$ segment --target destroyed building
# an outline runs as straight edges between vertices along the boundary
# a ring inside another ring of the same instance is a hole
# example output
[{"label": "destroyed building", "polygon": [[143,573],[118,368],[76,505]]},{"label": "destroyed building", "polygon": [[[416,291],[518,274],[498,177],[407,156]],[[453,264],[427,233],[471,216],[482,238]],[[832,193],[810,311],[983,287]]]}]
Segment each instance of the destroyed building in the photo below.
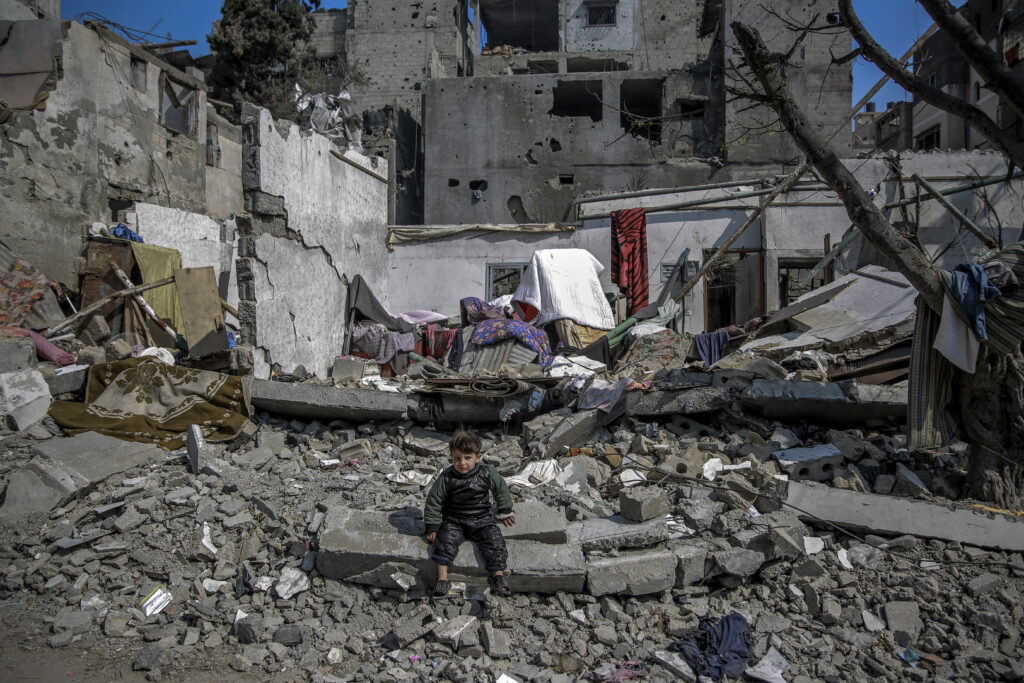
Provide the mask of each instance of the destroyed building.
[{"label": "destroyed building", "polygon": [[[756,23],[785,50],[785,22],[824,21],[827,10],[813,3],[785,2],[766,7],[746,0],[694,2],[583,1],[531,2],[449,0],[424,3],[403,0],[389,3],[353,1],[346,10],[315,13],[317,29],[313,42],[320,56],[344,52],[351,79],[348,89],[362,115],[370,151],[387,150],[375,141],[392,137],[396,146],[394,168],[399,184],[394,224],[543,223],[569,219],[573,198],[581,193],[678,186],[733,179],[779,169],[798,155],[787,136],[765,131],[766,114],[731,101],[726,89],[734,84],[729,70],[736,46],[727,26],[737,16]],[[832,58],[849,52],[849,37],[813,34],[801,45],[791,87],[810,103],[815,125],[828,126],[844,115],[851,90],[850,64],[832,64]],[[833,141],[840,153],[850,147],[848,131]],[[486,34],[486,45],[476,54],[480,34]]]},{"label": "destroyed building", "polygon": [[[0,82],[22,98],[0,110],[0,205],[8,219],[0,234],[0,664],[7,677],[67,678],[280,677],[324,683],[430,678],[508,683],[646,680],[1019,680],[1024,678],[1024,522],[1018,514],[970,498],[969,444],[939,424],[950,389],[920,364],[964,361],[962,348],[938,350],[918,330],[918,291],[859,236],[833,190],[809,174],[783,192],[794,152],[782,135],[731,150],[725,167],[696,160],[647,159],[662,188],[630,189],[588,177],[590,191],[518,196],[571,214],[543,225],[480,212],[454,225],[395,225],[396,163],[415,171],[417,154],[363,155],[246,104],[239,127],[225,123],[208,104],[202,78],[94,23],[60,22],[21,2],[0,48]],[[730,17],[761,17],[761,6],[728,3],[480,2],[404,13],[402,4],[353,2],[345,12],[320,12],[312,44],[324,54],[377,47],[371,67],[422,39],[424,81],[393,80],[363,123],[370,128],[402,107],[419,140],[429,140],[431,91],[462,90],[466,107],[505,104],[522,83],[538,85],[534,103],[580,81],[644,98],[689,78],[630,41],[637,31],[682,56],[692,45],[658,32],[651,7],[688,24],[710,52]],[[992,349],[1019,322],[1024,296],[1009,280],[1024,278],[1022,181],[997,154],[975,152],[894,154],[844,161],[882,209],[941,268],[984,262],[1005,288],[984,303]],[[449,438],[460,424],[480,432],[482,461],[503,476],[514,495],[515,525],[505,527],[509,597],[494,593],[473,547],[457,554],[448,596],[434,596],[437,568],[428,555],[422,509],[427,487],[450,462]],[[585,150],[582,116],[548,117],[566,148],[538,147],[536,173],[584,174],[599,164]],[[531,177],[488,162],[482,150],[452,191],[507,192]],[[485,55],[473,53],[479,23],[503,26]],[[844,131],[849,95],[815,125]],[[639,144],[607,108],[600,125]],[[464,134],[449,152],[489,147]],[[582,43],[596,29],[608,43]]]}]

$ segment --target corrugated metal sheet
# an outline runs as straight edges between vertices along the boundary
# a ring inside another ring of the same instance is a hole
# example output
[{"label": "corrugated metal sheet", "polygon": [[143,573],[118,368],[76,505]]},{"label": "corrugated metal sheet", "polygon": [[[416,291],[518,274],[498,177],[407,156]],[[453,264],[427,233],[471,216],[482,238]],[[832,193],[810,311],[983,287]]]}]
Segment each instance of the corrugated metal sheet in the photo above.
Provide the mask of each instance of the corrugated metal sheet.
[{"label": "corrugated metal sheet", "polygon": [[478,371],[497,371],[504,363],[513,366],[522,365],[533,362],[537,357],[537,352],[512,339],[507,340],[496,344],[479,346],[470,341],[474,327],[468,327],[463,330],[464,351],[459,372],[463,374],[472,374]]}]

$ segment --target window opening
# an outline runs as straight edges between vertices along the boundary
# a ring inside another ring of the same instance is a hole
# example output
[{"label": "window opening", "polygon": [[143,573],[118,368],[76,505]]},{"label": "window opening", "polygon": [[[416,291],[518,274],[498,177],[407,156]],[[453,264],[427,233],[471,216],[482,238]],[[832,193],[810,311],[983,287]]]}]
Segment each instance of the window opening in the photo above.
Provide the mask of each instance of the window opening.
[{"label": "window opening", "polygon": [[168,77],[165,73],[161,73],[161,122],[164,127],[195,139],[198,133],[198,98],[194,89],[190,87],[179,83]]},{"label": "window opening", "polygon": [[587,27],[612,26],[616,25],[616,4],[591,4],[587,6]]},{"label": "window opening", "polygon": [[600,121],[603,115],[602,98],[602,81],[559,81],[553,91],[553,106],[549,115],[564,117],[581,117],[588,116],[595,122]]},{"label": "window opening", "polygon": [[826,284],[824,269],[816,276],[804,284],[803,280],[813,270],[815,263],[811,261],[798,261],[796,262],[780,262],[779,271],[779,307],[783,308],[790,305],[800,297]]},{"label": "window opening", "polygon": [[620,94],[620,123],[623,129],[638,138],[645,139],[656,144],[660,143],[662,126],[662,99],[663,81],[659,79],[641,79],[637,80],[624,80],[621,85]]},{"label": "window opening", "polygon": [[925,151],[939,148],[940,142],[940,128],[936,126],[917,137],[916,144],[916,151]]},{"label": "window opening", "polygon": [[487,268],[487,300],[490,301],[499,297],[512,294],[518,289],[522,276],[529,264],[525,263],[504,263],[492,264],[488,263]]}]

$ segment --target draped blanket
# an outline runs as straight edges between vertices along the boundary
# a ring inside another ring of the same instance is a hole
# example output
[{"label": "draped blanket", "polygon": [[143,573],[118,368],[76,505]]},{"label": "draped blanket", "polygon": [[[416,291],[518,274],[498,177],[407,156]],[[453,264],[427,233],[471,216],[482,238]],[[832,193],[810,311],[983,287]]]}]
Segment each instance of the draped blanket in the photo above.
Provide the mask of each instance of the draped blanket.
[{"label": "draped blanket", "polygon": [[195,424],[199,426],[205,439],[211,442],[226,441],[235,437],[247,420],[242,392],[241,378],[208,371],[169,365],[150,357],[139,357],[111,363],[97,364],[91,368],[83,402],[54,401],[49,411],[54,420],[71,434],[93,431],[124,440],[152,443],[169,450],[185,447],[188,426]]}]

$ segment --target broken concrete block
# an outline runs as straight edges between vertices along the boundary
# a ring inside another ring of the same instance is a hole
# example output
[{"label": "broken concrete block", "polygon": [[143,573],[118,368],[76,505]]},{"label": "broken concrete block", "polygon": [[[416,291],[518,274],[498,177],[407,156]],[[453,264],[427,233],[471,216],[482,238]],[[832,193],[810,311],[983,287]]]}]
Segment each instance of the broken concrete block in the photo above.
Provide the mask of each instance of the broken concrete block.
[{"label": "broken concrete block", "polygon": [[308,576],[304,572],[290,567],[287,567],[282,570],[274,589],[278,596],[282,599],[288,600],[298,593],[308,590],[311,586]]},{"label": "broken concrete block", "polygon": [[331,372],[331,377],[336,383],[354,381],[359,380],[367,374],[367,363],[359,359],[343,357],[335,358]]},{"label": "broken concrete block", "polygon": [[512,653],[512,641],[507,631],[495,628],[488,622],[484,622],[483,627],[480,631],[480,639],[485,650],[488,656],[495,659],[504,659],[510,657]]},{"label": "broken concrete block", "polygon": [[782,428],[776,428],[768,440],[777,444],[780,449],[789,449],[797,447],[801,445],[802,441],[795,433],[788,429]]},{"label": "broken concrete block", "polygon": [[8,373],[37,366],[35,345],[31,339],[4,335],[0,334],[0,373]]},{"label": "broken concrete block", "polygon": [[675,588],[681,588],[702,582],[706,575],[706,562],[708,554],[708,550],[702,546],[696,545],[689,541],[673,541],[668,546],[677,558]]},{"label": "broken concrete block", "polygon": [[988,514],[968,509],[952,509],[940,504],[912,499],[861,493],[819,485],[790,482],[787,502],[810,515],[852,528],[890,535],[904,534],[959,542],[979,547],[994,548],[1016,552],[1024,551],[1024,519],[995,513]]},{"label": "broken concrete block", "polygon": [[892,632],[897,643],[903,647],[911,646],[916,642],[924,626],[920,616],[918,604],[912,601],[892,601],[883,606],[884,614],[888,629]]},{"label": "broken concrete block", "polygon": [[764,554],[756,551],[740,548],[711,552],[711,558],[715,566],[723,573],[731,576],[742,577],[749,577],[756,573],[764,563],[766,559]]},{"label": "broken concrete block", "polygon": [[108,323],[103,315],[98,312],[87,318],[85,322],[79,326],[76,334],[80,341],[87,345],[97,346],[101,346],[110,338],[111,330]]},{"label": "broken concrete block", "polygon": [[291,383],[247,378],[245,385],[253,409],[306,420],[317,419],[323,422],[340,419],[361,422],[374,420],[381,421],[405,419],[407,409],[406,394],[368,389],[343,389],[312,383]]},{"label": "broken concrete block", "polygon": [[477,617],[470,615],[459,615],[452,619],[437,626],[433,630],[433,634],[437,641],[454,648],[458,648],[460,641],[467,632],[478,627],[478,621]]},{"label": "broken concrete block", "polygon": [[609,517],[592,519],[577,523],[570,527],[572,537],[578,538],[583,550],[587,552],[616,550],[622,548],[634,548],[646,546],[663,541],[669,536],[665,516],[639,523],[630,521],[619,515]]},{"label": "broken concrete block", "polygon": [[884,474],[876,477],[874,484],[874,492],[881,495],[890,495],[896,483],[896,478],[894,475]]},{"label": "broken concrete block", "polygon": [[213,455],[212,451],[206,443],[202,436],[200,429],[198,425],[190,425],[187,434],[187,442],[186,446],[190,470],[193,474],[199,474],[207,459]]},{"label": "broken concrete block", "polygon": [[12,431],[22,431],[45,417],[52,401],[49,388],[41,372],[32,368],[0,374],[0,417],[3,421],[3,427]]},{"label": "broken concrete block", "polygon": [[556,423],[553,429],[536,441],[530,444],[531,455],[536,459],[546,459],[558,457],[565,449],[583,445],[598,438],[602,427],[621,415],[621,413],[606,413],[597,409],[577,412],[566,415]]},{"label": "broken concrete block", "polygon": [[126,339],[113,339],[104,344],[105,358],[106,362],[116,362],[131,357],[132,353],[132,346]]},{"label": "broken concrete block", "polygon": [[76,353],[79,363],[88,365],[90,366],[106,362],[106,353],[102,347],[98,346],[86,346]]},{"label": "broken concrete block", "polygon": [[895,480],[891,492],[894,495],[917,497],[930,495],[928,489],[918,475],[901,463],[898,463],[895,475]]},{"label": "broken concrete block", "polygon": [[392,633],[397,641],[399,647],[404,647],[431,632],[439,623],[427,605],[422,605],[411,612],[394,626]]},{"label": "broken concrete block", "polygon": [[968,591],[972,596],[977,597],[985,594],[999,588],[1003,581],[1002,577],[998,575],[990,573],[985,573],[973,579],[968,583]]},{"label": "broken concrete block", "polygon": [[632,521],[641,522],[666,515],[672,510],[666,493],[661,489],[654,487],[630,487],[622,490],[619,495],[620,511],[623,517]]},{"label": "broken concrete block", "polygon": [[707,530],[711,525],[726,509],[726,505],[722,502],[704,497],[696,497],[694,498],[680,499],[677,504],[677,513],[682,516],[687,525],[699,531]]},{"label": "broken concrete block", "polygon": [[[506,578],[511,589],[516,592],[533,592],[551,594],[559,592],[578,593],[583,591],[587,570],[586,561],[580,547],[573,545],[554,545],[525,540],[507,540],[509,558]],[[482,567],[482,558],[475,557],[475,567]]]},{"label": "broken concrete block", "polygon": [[45,380],[52,396],[58,396],[67,393],[76,393],[84,389],[88,378],[89,365],[77,365],[65,366],[57,369],[55,374],[46,376]]},{"label": "broken concrete block", "polygon": [[414,427],[402,438],[405,447],[420,455],[427,456],[438,456],[447,457],[449,453],[448,445],[449,437],[444,434],[427,430],[420,427]]},{"label": "broken concrete block", "polygon": [[590,595],[598,596],[614,594],[645,595],[671,589],[675,584],[678,559],[671,550],[648,550],[635,552],[624,552],[612,557],[603,557],[589,558],[587,565],[587,588]]},{"label": "broken concrete block", "polygon": [[793,448],[773,452],[771,456],[778,461],[780,467],[794,480],[826,481],[833,477],[836,469],[843,463],[845,457],[840,449],[836,445],[829,443],[807,447]]},{"label": "broken concrete block", "polygon": [[561,511],[538,501],[527,501],[515,505],[514,511],[516,522],[512,527],[498,525],[505,539],[530,540],[552,544],[562,544],[568,542],[567,527],[567,521]]},{"label": "broken concrete block", "polygon": [[231,458],[232,464],[246,471],[254,471],[259,469],[275,458],[274,453],[268,448],[256,448],[246,451],[239,451],[233,454]]},{"label": "broken concrete block", "polygon": [[906,416],[906,389],[882,388],[850,382],[840,382],[823,384],[816,382],[755,379],[750,387],[744,391],[741,397],[745,408],[755,414],[774,419],[792,420],[811,419],[818,423],[842,425],[861,425],[867,420]]}]

